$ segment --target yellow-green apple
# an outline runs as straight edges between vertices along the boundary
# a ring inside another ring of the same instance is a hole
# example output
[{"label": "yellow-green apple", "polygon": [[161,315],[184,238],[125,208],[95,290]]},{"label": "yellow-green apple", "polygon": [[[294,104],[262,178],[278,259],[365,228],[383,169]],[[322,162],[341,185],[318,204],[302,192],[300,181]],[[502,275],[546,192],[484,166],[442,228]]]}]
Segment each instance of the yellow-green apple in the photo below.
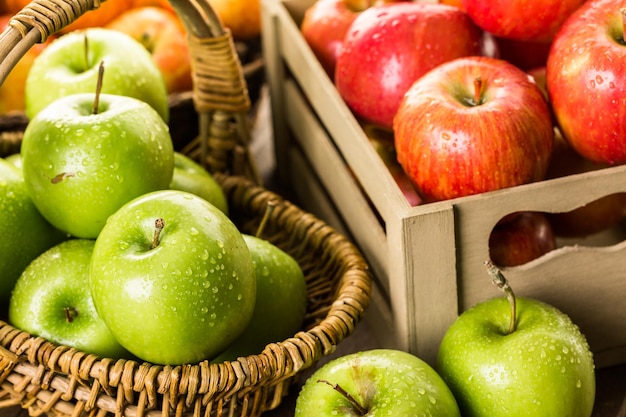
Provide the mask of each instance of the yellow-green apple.
[{"label": "yellow-green apple", "polygon": [[508,267],[521,265],[538,258],[556,248],[556,237],[546,214],[542,212],[527,211],[517,213],[513,216],[508,216],[496,224],[489,237],[489,251],[492,262],[499,267]]},{"label": "yellow-green apple", "polygon": [[0,157],[0,214],[0,274],[0,302],[4,303],[8,301],[16,281],[25,268],[38,256],[51,247],[61,242],[66,238],[64,234],[47,222],[37,209],[29,195],[20,170]]},{"label": "yellow-green apple", "polygon": [[301,327],[305,316],[307,304],[307,293],[305,277],[301,268],[294,258],[270,242],[255,236],[244,234],[243,237],[250,251],[255,269],[256,281],[256,297],[254,313],[245,331],[223,352],[212,361],[217,363],[229,360],[235,360],[240,357],[261,353],[266,344],[282,341],[293,336]]},{"label": "yellow-green apple", "polygon": [[95,238],[103,227],[108,217],[129,200],[150,191],[168,188],[172,179],[174,163],[173,147],[167,124],[153,108],[144,102],[130,97],[107,94],[84,93],[70,95],[56,100],[41,111],[30,121],[24,133],[21,149],[24,180],[29,193],[35,205],[46,219],[56,227],[76,237]]},{"label": "yellow-green apple", "polygon": [[359,14],[345,35],[344,44],[337,59],[335,74],[335,82],[338,92],[358,119],[391,129],[393,119],[402,98],[413,82],[429,70],[440,64],[459,57],[480,54],[482,33],[463,11],[453,6],[429,3],[400,2],[372,6]]},{"label": "yellow-green apple", "polygon": [[409,416],[460,417],[459,407],[451,391],[434,369],[418,357],[403,351],[391,349],[371,349],[341,356],[331,360],[315,371],[306,381],[296,399],[295,417],[342,416]]},{"label": "yellow-green apple", "polygon": [[261,33],[261,11],[260,0],[208,0],[211,6],[220,19],[223,25],[229,29],[234,39],[239,40],[248,40],[259,37]]},{"label": "yellow-green apple", "polygon": [[545,176],[553,147],[554,133],[550,110],[542,92],[529,75],[506,61],[488,57],[475,56],[456,59],[434,68],[414,83],[404,97],[394,121],[395,144],[399,162],[417,187],[420,194],[425,201],[445,200],[504,188],[542,180]]},{"label": "yellow-green apple", "polygon": [[554,40],[547,62],[547,87],[553,109],[559,126],[564,137],[579,154],[595,162],[611,164],[621,164],[626,162],[626,126],[623,122],[626,117],[626,107],[623,100],[626,95],[626,68],[623,64],[626,59],[626,47],[624,43],[624,23],[623,10],[626,5],[625,0],[589,0],[582,6],[566,21]]},{"label": "yellow-green apple", "polygon": [[19,170],[20,174],[22,173],[22,164],[21,155],[19,152],[7,156],[3,159],[7,162],[8,162]]},{"label": "yellow-green apple", "polygon": [[522,416],[545,417],[565,416],[572,417],[591,417],[595,398],[595,383],[594,360],[585,336],[566,314],[555,307],[535,299],[515,297],[506,280],[493,264],[488,266],[498,277],[498,285],[506,289],[507,297],[498,297],[482,302],[463,312],[448,329],[440,345],[436,368],[455,396],[464,417],[514,417]]},{"label": "yellow-green apple", "polygon": [[180,152],[174,151],[174,167],[173,176],[169,188],[189,192],[203,198],[214,205],[228,215],[228,201],[221,187],[209,172],[198,163]]},{"label": "yellow-green apple", "polygon": [[114,358],[129,357],[128,353],[115,339],[96,311],[89,287],[89,268],[95,241],[86,239],[71,239],[52,247],[32,261],[18,279],[11,297],[9,307],[9,322],[16,327],[34,335],[40,336],[54,343],[69,346],[90,353],[105,357]]},{"label": "yellow-green apple", "polygon": [[28,74],[25,87],[26,115],[31,119],[40,111],[56,99],[75,93],[95,92],[98,81],[100,63],[105,61],[106,69],[102,83],[102,92],[133,97],[150,104],[167,123],[169,116],[169,108],[166,87],[161,73],[144,46],[127,34],[105,28],[91,28],[83,31],[75,31],[55,39],[35,59]]},{"label": "yellow-green apple", "polygon": [[498,37],[529,41],[550,41],[559,29],[565,20],[583,4],[586,0],[543,0],[530,3],[524,0],[494,0],[487,2],[480,0],[462,0],[466,11],[475,23],[486,31]]},{"label": "yellow-green apple", "polygon": [[105,28],[119,31],[129,35],[146,47],[163,76],[168,94],[178,92],[191,90],[193,86],[190,55],[185,28],[177,15],[162,7],[147,6],[129,9],[108,23]]},{"label": "yellow-green apple", "polygon": [[193,194],[176,190],[161,190],[142,195],[123,206],[111,216],[96,240],[90,268],[90,287],[97,311],[120,344],[139,358],[157,364],[175,365],[198,362],[215,357],[237,338],[245,329],[253,315],[256,295],[256,278],[251,254],[240,231],[223,212],[205,200]]}]

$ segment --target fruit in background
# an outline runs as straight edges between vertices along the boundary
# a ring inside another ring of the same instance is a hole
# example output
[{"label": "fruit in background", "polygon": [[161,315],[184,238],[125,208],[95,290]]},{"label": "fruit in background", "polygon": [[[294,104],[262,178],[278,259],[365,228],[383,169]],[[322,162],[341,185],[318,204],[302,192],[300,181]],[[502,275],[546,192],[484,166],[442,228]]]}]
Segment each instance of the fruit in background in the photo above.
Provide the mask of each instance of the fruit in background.
[{"label": "fruit in background", "polygon": [[[46,41],[46,43],[39,43],[30,48],[21,59],[17,62],[15,66],[7,76],[4,82],[0,87],[0,114],[5,114],[12,111],[21,112],[25,112],[25,90],[26,78],[34,60],[50,41]],[[6,28],[13,14],[9,15],[4,15],[0,16],[0,32]]]},{"label": "fruit in background", "polygon": [[399,161],[425,201],[445,200],[509,187],[541,180],[545,177],[553,146],[554,135],[550,109],[540,89],[525,72],[505,61],[487,57],[465,57],[440,65],[415,82],[405,96],[396,116],[394,126],[396,149]]},{"label": "fruit in background", "polygon": [[[585,337],[567,315],[551,305],[532,299],[516,297],[509,286],[506,297],[497,297],[478,304],[462,313],[446,332],[439,348],[436,368],[457,399],[462,415],[470,417],[530,416],[543,417],[565,416],[574,417],[591,417],[595,396],[595,379],[593,358]],[[492,264],[488,266],[498,286],[508,285],[502,275]]]},{"label": "fruit in background", "polygon": [[583,4],[586,0],[543,0],[530,3],[524,0],[499,0],[487,2],[480,0],[463,0],[463,4],[468,14],[478,26],[497,37],[528,41],[550,41],[557,32],[565,20]]},{"label": "fruit in background", "polygon": [[159,7],[169,11],[173,13],[177,13],[171,4],[169,0],[130,0],[130,8],[151,7]]},{"label": "fruit in background", "polygon": [[16,153],[8,156],[3,159],[7,162],[8,162],[16,168],[18,169],[20,174],[22,173],[22,164],[21,155],[20,153]]},{"label": "fruit in background", "polygon": [[77,30],[104,26],[116,17],[131,7],[131,2],[128,0],[107,0],[102,2],[98,8],[84,13],[71,23],[60,30],[59,33],[64,34]]},{"label": "fruit in background", "polygon": [[465,11],[465,7],[463,4],[463,0],[439,0],[438,2],[442,4],[452,5],[453,6],[457,7],[462,10]]},{"label": "fruit in background", "polygon": [[174,152],[174,168],[172,180],[169,187],[170,189],[186,191],[201,197],[214,205],[226,214],[228,214],[228,203],[225,195],[222,189],[210,173],[205,170],[202,166],[182,153]]},{"label": "fruit in background", "polygon": [[508,267],[521,265],[538,258],[556,248],[556,238],[546,214],[539,212],[522,212],[504,221],[498,222],[492,231],[489,238],[489,247],[490,257],[494,264],[500,267]]},{"label": "fruit in background", "polygon": [[1,3],[2,12],[7,14],[14,15],[16,14],[29,4],[32,0],[3,0]]},{"label": "fruit in background", "polygon": [[128,352],[119,345],[95,310],[89,287],[89,267],[94,244],[94,240],[80,239],[73,239],[61,243],[49,249],[30,263],[18,280],[10,300],[9,311],[9,322],[14,326],[24,331],[44,338],[58,344],[72,347],[90,353],[111,358],[129,357]]},{"label": "fruit in background", "polygon": [[223,25],[231,31],[232,35],[235,40],[247,40],[259,37],[261,33],[261,13],[260,0],[209,0],[209,3],[212,7],[214,11],[219,17]]},{"label": "fruit in background", "polygon": [[398,163],[393,136],[393,132],[388,131],[365,125],[363,128],[372,145],[385,164],[399,188],[402,192],[411,206],[416,206],[421,204],[422,200],[412,182],[407,176],[400,164]]},{"label": "fruit in background", "polygon": [[346,0],[318,0],[306,9],[300,28],[303,36],[307,43],[330,78],[334,79],[335,68],[338,54],[342,46],[344,37],[353,21],[363,9],[357,10],[350,8]]},{"label": "fruit in background", "polygon": [[35,206],[28,194],[23,178],[19,169],[0,157],[0,219],[0,278],[0,302],[7,302],[17,279],[30,262],[46,250],[64,240],[65,235],[53,227],[44,219]]},{"label": "fruit in background", "polygon": [[533,68],[529,69],[526,71],[533,79],[538,86],[542,91],[546,100],[549,101],[549,98],[547,90],[546,81],[546,66],[540,66]]},{"label": "fruit in background", "polygon": [[162,190],[143,195],[125,205],[112,215],[96,240],[90,271],[90,286],[96,309],[120,344],[139,358],[157,364],[174,364],[195,363],[218,355],[243,332],[252,317],[255,302],[256,280],[252,258],[241,233],[224,213],[211,204],[193,194],[176,190]]},{"label": "fruit in background", "polygon": [[301,327],[305,316],[307,303],[307,295],[306,284],[303,272],[298,263],[288,254],[270,242],[244,233],[243,237],[250,251],[255,269],[256,281],[256,299],[254,313],[251,320],[246,329],[228,348],[212,361],[216,363],[231,360],[235,360],[240,357],[261,353],[263,349],[267,344],[281,341],[293,336]]},{"label": "fruit in background", "polygon": [[108,217],[129,200],[150,191],[168,188],[173,175],[173,146],[167,125],[155,110],[144,102],[130,97],[103,94],[99,95],[98,112],[94,112],[96,94],[85,93],[71,95],[55,101],[36,115],[30,122],[25,130],[21,148],[24,179],[29,193],[35,205],[47,220],[56,227],[76,237],[96,238]]},{"label": "fruit in background", "polygon": [[154,7],[147,7],[133,8],[123,13],[107,24],[105,28],[119,31],[128,34],[143,45],[150,53],[164,80],[167,92],[171,93],[191,90],[193,86],[192,78],[191,61],[186,32],[178,16],[164,8]]},{"label": "fruit in background", "polygon": [[312,417],[337,415],[372,416],[386,415],[393,416],[409,416],[426,415],[434,417],[460,417],[459,408],[451,392],[442,379],[433,368],[419,358],[407,352],[389,349],[373,349],[341,356],[330,361],[314,372],[306,381],[298,395],[296,402],[295,417]]},{"label": "fruit in background", "polygon": [[[557,213],[548,213],[548,218],[556,235],[560,237],[584,237],[601,232],[617,225],[626,217],[626,193],[615,193],[600,198],[567,212]],[[557,133],[552,159],[546,177],[550,179],[607,168],[609,164],[595,163],[581,156],[563,139],[561,135]]]},{"label": "fruit in background", "polygon": [[624,18],[621,11],[626,5],[626,1],[589,0],[566,21],[554,40],[547,62],[547,87],[554,112],[563,136],[579,154],[595,162],[610,164],[621,164],[626,162],[626,143],[623,139],[626,135],[626,126],[623,122],[626,117],[626,107],[621,104],[626,93],[626,67],[622,64],[626,58],[626,47],[624,43]]},{"label": "fruit in background", "polygon": [[519,68],[527,71],[539,67],[545,67],[551,44],[551,42],[547,41],[540,42],[536,41],[527,41],[495,37],[493,37],[497,46],[498,58],[506,60]]},{"label": "fruit in background", "polygon": [[393,118],[404,95],[413,82],[429,70],[440,64],[459,57],[480,54],[482,33],[464,12],[455,7],[440,4],[400,2],[373,6],[360,13],[353,22],[344,39],[344,45],[337,59],[335,78],[336,89],[359,120],[391,129]]},{"label": "fruit in background", "polygon": [[95,92],[98,80],[100,63],[106,61],[102,93],[123,95],[133,97],[150,104],[167,123],[169,116],[169,110],[167,93],[163,77],[154,62],[149,52],[138,42],[128,35],[114,30],[99,28],[92,28],[66,34],[54,40],[42,51],[32,65],[26,80],[26,114],[30,120],[41,110],[55,100],[74,93]]}]

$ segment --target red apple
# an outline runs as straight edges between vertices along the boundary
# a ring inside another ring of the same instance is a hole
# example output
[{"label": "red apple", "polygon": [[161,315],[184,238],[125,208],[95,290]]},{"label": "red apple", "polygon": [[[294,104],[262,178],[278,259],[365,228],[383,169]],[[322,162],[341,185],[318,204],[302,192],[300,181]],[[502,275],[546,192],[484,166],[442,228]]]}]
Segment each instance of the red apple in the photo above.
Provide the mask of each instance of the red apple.
[{"label": "red apple", "polygon": [[[560,237],[586,237],[618,225],[624,218],[626,214],[626,192],[607,195],[568,212],[560,213],[549,213],[548,218],[556,235]],[[571,146],[557,133],[552,159],[547,172],[546,178],[554,178],[606,168],[607,164],[593,162],[583,157],[571,148]]]},{"label": "red apple", "polygon": [[177,15],[165,8],[154,6],[145,6],[131,9],[121,14],[104,27],[125,33],[142,43],[150,52],[155,63],[163,76],[168,93],[192,90],[192,78],[191,61],[185,28]]},{"label": "red apple", "polygon": [[466,13],[453,6],[429,3],[401,2],[373,6],[362,12],[354,21],[344,39],[344,44],[337,59],[335,82],[338,92],[357,117],[363,121],[391,129],[393,119],[404,94],[415,80],[431,69],[440,64],[462,56],[477,55],[481,52],[482,31],[470,20]]},{"label": "red apple", "polygon": [[523,70],[528,70],[546,65],[549,52],[551,46],[551,42],[539,41],[517,40],[498,37],[494,37],[498,53],[497,57],[505,60],[509,62]]},{"label": "red apple", "polygon": [[463,4],[467,12],[477,25],[495,36],[519,40],[534,41],[550,41],[563,23],[586,0],[537,0],[533,1],[521,0],[493,0],[489,1],[479,0],[463,0]]},{"label": "red apple", "polygon": [[488,57],[475,56],[457,59],[439,66],[418,79],[404,97],[394,121],[395,143],[399,161],[426,201],[444,200],[518,185],[544,179],[553,147],[554,133],[549,107],[540,89],[529,75],[506,61]]},{"label": "red apple", "polygon": [[463,4],[463,0],[439,0],[438,2],[442,4],[445,4],[454,6],[460,8],[460,9],[465,11],[465,7]]},{"label": "red apple", "polygon": [[405,197],[410,205],[415,206],[419,205],[423,202],[411,180],[408,177],[398,162],[394,143],[393,132],[376,128],[375,126],[363,125],[364,131],[370,142],[385,164],[395,181],[398,187]]},{"label": "red apple", "polygon": [[318,0],[307,8],[300,26],[302,34],[304,38],[328,75],[333,79],[337,57],[342,46],[344,37],[350,26],[359,13],[369,6],[362,9],[356,9],[350,8],[346,0]]},{"label": "red apple", "polygon": [[506,221],[501,221],[494,227],[489,238],[489,249],[491,259],[495,265],[502,267],[508,267],[521,265],[540,257],[556,248],[556,238],[546,214],[539,212],[521,212]]},{"label": "red apple", "polygon": [[586,158],[596,162],[611,164],[619,164],[626,163],[626,106],[623,101],[626,96],[626,49],[624,38],[622,10],[626,5],[626,0],[589,0],[573,15],[565,23],[554,40],[548,59],[546,72],[548,92],[557,121],[563,135],[576,151]]}]

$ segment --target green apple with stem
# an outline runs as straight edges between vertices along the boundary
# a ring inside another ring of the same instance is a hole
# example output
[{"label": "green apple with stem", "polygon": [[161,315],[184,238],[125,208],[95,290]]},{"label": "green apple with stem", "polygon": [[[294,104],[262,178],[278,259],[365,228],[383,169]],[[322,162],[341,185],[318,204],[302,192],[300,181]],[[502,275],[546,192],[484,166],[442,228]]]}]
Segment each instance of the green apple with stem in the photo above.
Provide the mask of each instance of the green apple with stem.
[{"label": "green apple with stem", "polygon": [[[42,215],[56,227],[76,237],[85,238],[95,238],[103,227],[106,219],[126,202],[148,192],[168,188],[173,175],[174,160],[174,150],[168,126],[153,108],[144,102],[130,97],[100,93],[101,81],[94,93],[75,94],[58,99],[37,114],[30,122],[25,130],[21,150],[24,179],[30,196]],[[103,80],[104,68],[101,64],[99,81]]]},{"label": "green apple with stem", "polygon": [[[254,314],[245,331],[224,352],[212,361],[221,362],[227,360],[235,360],[239,357],[261,353],[267,344],[281,341],[293,336],[301,327],[306,314],[307,300],[307,289],[304,274],[299,264],[292,256],[269,241],[262,238],[264,220],[255,235],[243,234],[244,239],[250,251],[255,269],[257,291]],[[275,205],[270,201],[265,216],[265,220],[271,214]]]},{"label": "green apple with stem", "polygon": [[436,368],[457,398],[463,417],[522,417],[589,417],[592,413],[595,397],[595,378],[593,357],[585,337],[568,316],[556,308],[540,301],[516,296],[501,271],[490,262],[486,262],[487,269],[496,285],[506,293],[506,297],[498,297],[485,301],[462,313],[446,332],[440,346]]},{"label": "green apple with stem", "polygon": [[296,401],[295,417],[344,416],[409,416],[460,417],[459,408],[453,395],[443,380],[432,367],[418,357],[403,351],[391,349],[372,349],[349,354],[333,359],[314,372],[307,380],[301,389]]},{"label": "green apple with stem", "polygon": [[31,119],[47,106],[59,98],[78,93],[89,93],[95,90],[99,75],[99,65],[103,60],[106,64],[107,70],[103,84],[103,93],[133,97],[147,103],[155,109],[166,123],[169,119],[169,108],[165,83],[162,75],[146,48],[139,42],[127,34],[110,29],[95,27],[68,33],[56,39],[48,45],[34,61],[26,79],[25,90],[25,114]]},{"label": "green apple with stem", "polygon": [[161,190],[145,194],[124,205],[110,217],[96,240],[90,268],[90,286],[96,309],[120,344],[140,359],[157,364],[174,365],[199,362],[217,356],[245,330],[253,315],[256,292],[256,279],[252,258],[242,235],[232,221],[218,208],[196,195],[178,190]]},{"label": "green apple with stem", "polygon": [[209,172],[198,163],[189,157],[179,152],[174,151],[174,166],[173,177],[169,188],[189,192],[198,195],[213,204],[228,215],[228,203],[225,195],[221,187]]},{"label": "green apple with stem", "polygon": [[121,358],[129,356],[128,352],[117,342],[102,320],[96,312],[89,287],[89,267],[95,241],[87,239],[70,239],[51,248],[32,261],[18,279],[11,297],[9,307],[9,322],[17,328],[55,343],[72,347],[88,353],[110,358]]},{"label": "green apple with stem", "polygon": [[4,159],[0,158],[0,291],[0,302],[8,302],[12,290],[18,278],[31,261],[48,249],[66,239],[65,234],[52,226],[40,213],[30,198],[20,170]]}]

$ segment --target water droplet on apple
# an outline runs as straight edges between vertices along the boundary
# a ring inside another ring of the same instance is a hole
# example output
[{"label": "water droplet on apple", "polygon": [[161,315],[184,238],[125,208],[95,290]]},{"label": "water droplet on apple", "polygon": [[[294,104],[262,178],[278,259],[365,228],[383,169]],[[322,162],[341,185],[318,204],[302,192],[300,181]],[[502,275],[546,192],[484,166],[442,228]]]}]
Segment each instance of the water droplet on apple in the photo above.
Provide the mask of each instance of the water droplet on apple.
[{"label": "water droplet on apple", "polygon": [[217,287],[213,287],[212,290],[213,293],[216,294],[219,292],[219,288]]},{"label": "water droplet on apple", "polygon": [[80,137],[84,135],[84,129],[77,129],[75,132],[76,136]]},{"label": "water droplet on apple", "polygon": [[208,313],[208,308],[206,307],[202,307],[201,310],[202,313],[204,314]]},{"label": "water droplet on apple", "polygon": [[576,383],[576,388],[580,388],[582,387],[582,383],[581,380],[577,380]]},{"label": "water droplet on apple", "polygon": [[242,294],[238,294],[237,296],[237,300],[240,301],[243,299],[243,295]]}]

